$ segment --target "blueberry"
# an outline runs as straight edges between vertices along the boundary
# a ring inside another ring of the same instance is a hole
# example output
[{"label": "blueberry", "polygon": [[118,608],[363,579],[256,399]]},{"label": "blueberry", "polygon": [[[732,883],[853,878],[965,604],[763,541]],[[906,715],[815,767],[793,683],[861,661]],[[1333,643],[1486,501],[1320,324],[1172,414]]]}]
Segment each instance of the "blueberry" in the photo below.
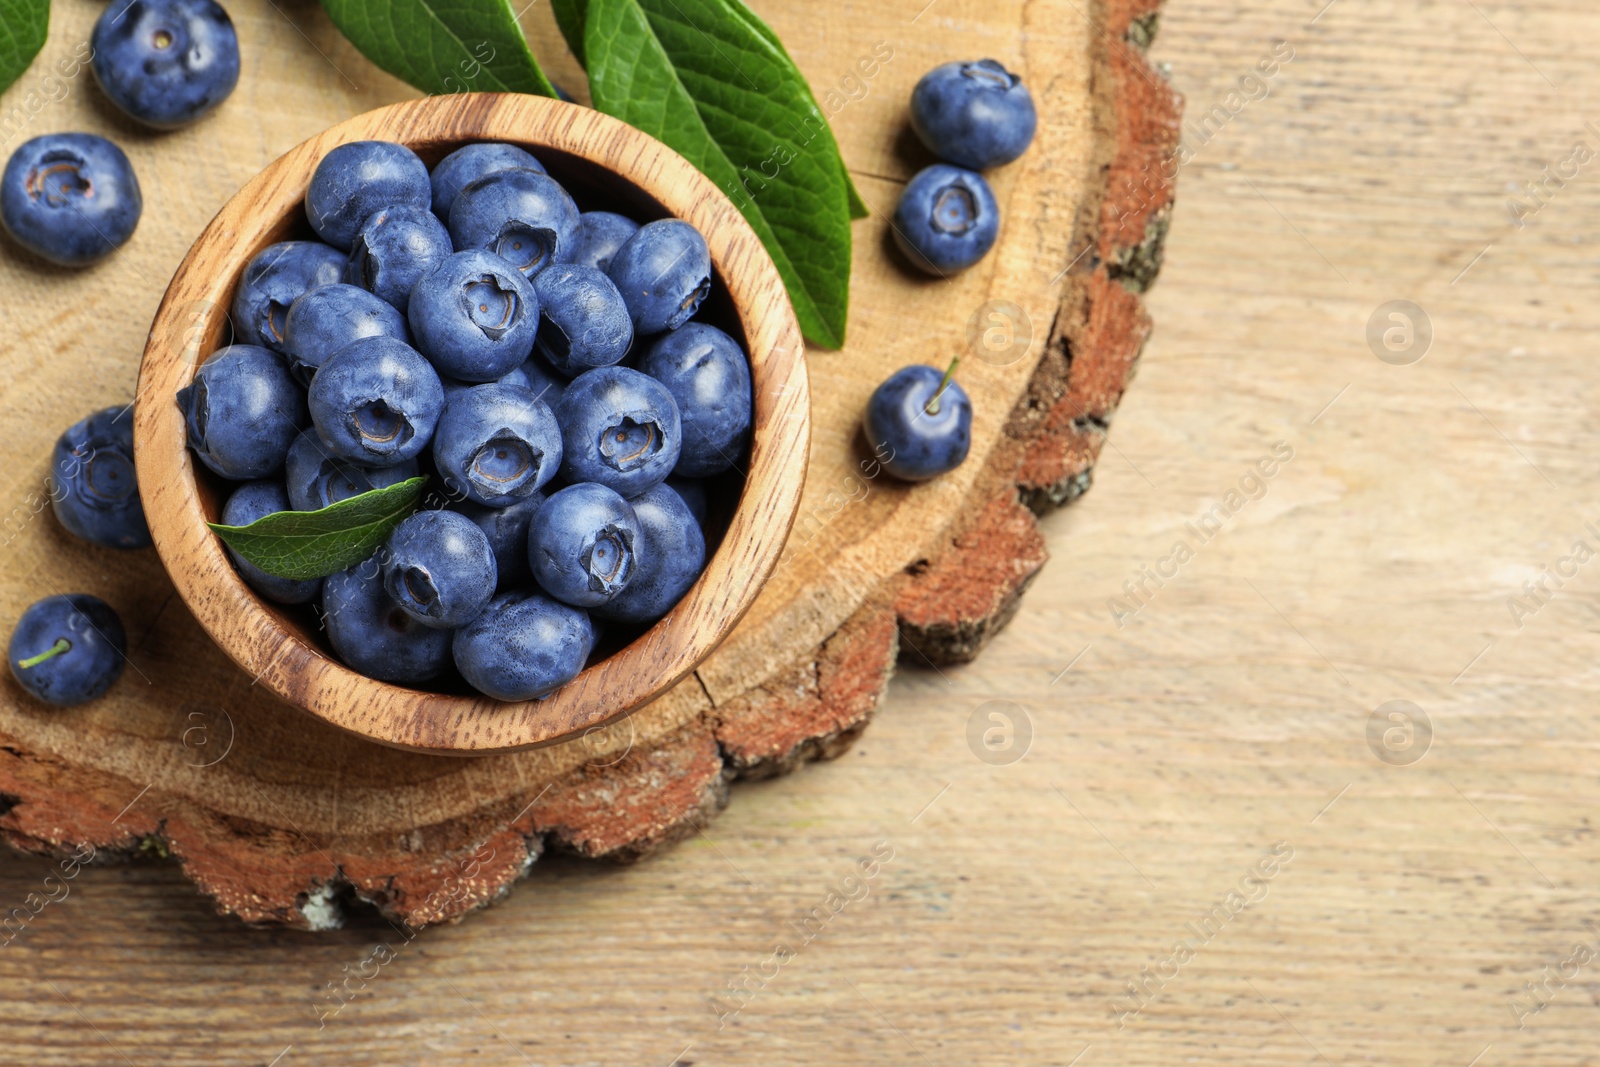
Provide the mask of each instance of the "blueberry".
[{"label": "blueberry", "polygon": [[680,600],[701,573],[705,562],[705,542],[700,526],[683,498],[667,484],[660,484],[629,500],[640,530],[639,561],[635,574],[622,591],[595,611],[604,618],[628,622],[648,622],[662,617]]},{"label": "blueberry", "polygon": [[632,318],[636,335],[646,335],[676,328],[692,316],[710,290],[711,260],[704,237],[691,225],[678,219],[665,219],[645,224],[616,251],[607,273],[620,292]]},{"label": "blueberry", "polygon": [[514,591],[497,596],[474,621],[454,634],[453,657],[462,676],[477,690],[497,700],[517,701],[543,698],[579,674],[595,644],[595,630],[586,613],[531,591]]},{"label": "blueberry", "polygon": [[378,210],[406,205],[427,209],[433,196],[427,168],[410,148],[388,141],[360,141],[339,145],[325,155],[314,171],[305,198],[306,214],[314,230],[327,243],[348,252],[359,229],[368,217]]},{"label": "blueberry", "polygon": [[405,342],[410,339],[404,316],[395,307],[364,289],[351,284],[332,284],[309,290],[293,302],[285,319],[283,348],[291,363],[291,370],[300,381],[309,383],[316,370],[335,353],[362,338],[382,336]]},{"label": "blueberry", "polygon": [[459,506],[459,511],[477,524],[487,538],[495,558],[498,589],[531,583],[532,575],[528,557],[528,531],[531,520],[545,501],[545,493],[538,491],[506,507],[492,507],[467,501]]},{"label": "blueberry", "polygon": [[120,548],[141,548],[152,544],[138,491],[133,457],[132,406],[105,408],[70,426],[58,439],[53,449],[49,487],[53,510],[61,525],[74,535],[99,545]]},{"label": "blueberry", "polygon": [[415,460],[384,467],[364,467],[336,457],[324,446],[312,430],[299,435],[289,451],[286,463],[286,488],[293,510],[314,511],[371,490],[390,486],[417,476],[418,466]]},{"label": "blueberry", "polygon": [[455,394],[446,405],[433,439],[432,456],[448,490],[490,506],[506,506],[532,495],[555,476],[560,467],[563,445],[560,428],[550,408],[530,391],[516,386],[494,383],[467,388]]},{"label": "blueberry", "polygon": [[300,387],[293,379],[282,356],[261,346],[233,345],[214,352],[199,369],[190,385],[178,390],[177,401],[185,415],[188,444],[207,467],[223,477],[236,480],[258,479],[281,470],[290,446],[306,421],[306,401]]},{"label": "blueberry", "polygon": [[938,276],[970,267],[986,254],[997,239],[999,224],[998,206],[987,182],[978,173],[943,164],[934,164],[915,174],[902,193],[893,217],[893,238],[915,267]]},{"label": "blueberry", "polygon": [[118,679],[124,667],[127,646],[124,628],[116,612],[101,599],[87,594],[55,595],[36,602],[25,610],[10,638],[8,656],[13,677],[34,697],[55,705],[67,706],[83,703],[101,696]]},{"label": "blueberry", "polygon": [[511,144],[488,142],[467,145],[445,156],[434,168],[431,176],[432,210],[442,221],[448,221],[450,210],[457,196],[466,185],[499,171],[521,168],[543,173],[545,168],[535,157],[523,149]]},{"label": "blueberry", "polygon": [[658,339],[639,363],[637,369],[661,382],[673,397],[681,416],[682,446],[676,472],[687,477],[705,477],[732,468],[745,449],[752,418],[751,378],[747,358],[738,343],[718,328],[693,321]]},{"label": "blueberry", "polygon": [[287,315],[294,301],[308,290],[340,282],[346,257],[337,250],[319,242],[291,241],[271,245],[251,259],[241,277],[232,302],[231,319],[239,340],[283,352]]},{"label": "blueberry", "polygon": [[92,34],[92,68],[97,81],[109,99],[131,118],[157,129],[174,129],[192,123],[222,103],[234,89],[240,74],[240,51],[235,29],[226,11],[213,0],[113,0],[100,15]]},{"label": "blueberry", "polygon": [[[554,370],[542,357],[535,353],[518,368],[503,378],[501,382],[522,384],[554,410],[559,403],[569,381],[568,377]],[[514,379],[513,375],[520,375],[520,382]]]},{"label": "blueberry", "polygon": [[433,679],[450,663],[451,631],[429,627],[416,620],[391,599],[384,587],[383,572],[375,557],[323,580],[322,621],[334,650],[346,664],[363,675],[382,681],[413,684]]},{"label": "blueberry", "polygon": [[563,262],[592,267],[602,271],[608,270],[615,255],[622,245],[639,230],[639,224],[622,215],[603,211],[581,213],[574,246],[563,255]]},{"label": "blueberry", "polygon": [[13,239],[33,253],[62,266],[81,266],[99,260],[122,246],[134,232],[142,213],[142,194],[130,162],[121,149],[101,136],[83,133],[61,133],[39,136],[24,143],[12,154],[0,179],[0,220]]},{"label": "blueberry", "polygon": [[634,496],[667,477],[680,459],[681,419],[672,396],[660,382],[628,367],[609,367],[590,370],[570,381],[555,411],[563,433],[563,476],[570,482],[598,482],[626,496]]},{"label": "blueberry", "polygon": [[432,628],[456,629],[478,616],[494,594],[497,577],[494,554],[484,531],[468,517],[451,510],[420,511],[403,520],[390,535],[383,556],[384,584],[390,598],[416,620]]},{"label": "blueberry", "polygon": [[580,212],[566,191],[548,175],[528,169],[508,169],[490,174],[464,187],[450,208],[449,229],[456,249],[477,249],[493,252],[530,277],[558,260],[575,239]]},{"label": "blueberry", "polygon": [[639,564],[641,530],[630,504],[615,492],[597,483],[578,483],[553,493],[534,515],[529,527],[529,561],[540,588],[557,599],[576,607],[593,607],[605,603],[626,589]]},{"label": "blueberry", "polygon": [[[235,490],[225,504],[221,518],[223,525],[246,526],[267,515],[292,509],[284,484],[273,479],[244,483]],[[321,578],[300,580],[284,578],[269,574],[228,548],[228,553],[240,575],[249,586],[268,599],[281,604],[303,604],[312,602],[320,591],[322,582]]]},{"label": "blueberry", "polygon": [[972,170],[981,170],[1007,163],[1022,155],[1034,136],[1037,121],[1033,100],[1023,81],[992,59],[947,63],[930,70],[917,84],[911,97],[911,124],[924,145],[943,161]]},{"label": "blueberry", "polygon": [[628,354],[634,334],[628,310],[613,282],[601,271],[592,267],[558,264],[540,273],[533,282],[541,314],[534,347],[558,372],[571,376],[592,368],[617,364]]},{"label": "blueberry", "polygon": [[318,371],[308,391],[310,413],[320,439],[334,456],[369,466],[387,466],[415,457],[428,445],[443,407],[443,391],[437,373],[414,349],[389,337],[368,337],[351,344],[327,360]]},{"label": "blueberry", "polygon": [[685,478],[674,475],[663,483],[673,489],[684,502],[697,523],[704,529],[708,515],[708,495],[707,484],[702,480]]},{"label": "blueberry", "polygon": [[449,235],[443,223],[430,211],[410,204],[377,210],[363,223],[354,240],[345,273],[345,281],[364,287],[403,312],[407,310],[410,293],[418,282],[454,251]]},{"label": "blueberry", "polygon": [[896,372],[875,390],[869,402],[864,425],[866,438],[891,475],[909,481],[924,481],[954,469],[964,461],[970,448],[972,409],[969,397],[953,380],[940,389],[946,375],[931,366],[913,364]]},{"label": "blueberry", "polygon": [[442,374],[462,381],[493,382],[521,365],[531,352],[539,320],[539,301],[529,281],[508,262],[489,252],[470,250],[451,255],[418,283],[412,294],[407,318],[418,347]]}]

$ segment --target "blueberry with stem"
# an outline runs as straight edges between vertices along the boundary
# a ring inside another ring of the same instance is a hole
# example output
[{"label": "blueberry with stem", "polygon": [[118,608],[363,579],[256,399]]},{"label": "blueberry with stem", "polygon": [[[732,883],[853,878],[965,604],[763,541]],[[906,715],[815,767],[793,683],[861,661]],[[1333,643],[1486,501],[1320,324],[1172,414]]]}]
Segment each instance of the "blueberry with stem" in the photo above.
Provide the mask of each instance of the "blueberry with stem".
[{"label": "blueberry with stem", "polygon": [[864,431],[869,444],[889,474],[906,481],[924,481],[956,469],[967,457],[971,443],[972,402],[959,384],[951,380],[961,358],[956,356],[942,375],[938,369],[925,365],[911,365],[896,372],[874,391],[867,408]]},{"label": "blueberry with stem", "polygon": [[24,611],[9,641],[8,657],[14,678],[34,697],[63,707],[83,703],[101,696],[120,676],[126,662],[126,635],[118,614],[102,600],[86,593],[51,596],[36,602]]}]

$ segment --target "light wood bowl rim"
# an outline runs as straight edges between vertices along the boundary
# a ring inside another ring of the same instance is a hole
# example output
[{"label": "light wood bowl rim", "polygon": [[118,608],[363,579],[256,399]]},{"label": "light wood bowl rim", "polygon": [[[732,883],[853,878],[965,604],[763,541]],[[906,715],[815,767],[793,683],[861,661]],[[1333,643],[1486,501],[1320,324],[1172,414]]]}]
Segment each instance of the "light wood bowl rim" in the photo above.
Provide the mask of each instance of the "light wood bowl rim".
[{"label": "light wood bowl rim", "polygon": [[[389,746],[434,753],[481,755],[558,743],[633,712],[681,681],[721,643],[747,611],[778,561],[799,505],[809,451],[809,393],[801,335],[780,277],[752,229],[716,185],[670,148],[631,126],[586,107],[520,94],[460,94],[414,100],[379,108],[330,127],[272,162],[228,201],[183,258],[156,313],[141,364],[135,410],[136,465],[144,507],[157,551],[182,600],[214,641],[255,681],[297,708],[338,727]],[[279,612],[242,582],[206,521],[175,395],[199,366],[220,340],[235,279],[252,254],[278,239],[300,204],[315,163],[337,144],[366,139],[391,139],[416,146],[494,139],[579,156],[614,172],[705,234],[719,279],[726,284],[749,345],[754,395],[753,443],[743,492],[719,549],[682,602],[654,627],[544,700],[520,703],[420,691],[363,677],[300,638]]]}]

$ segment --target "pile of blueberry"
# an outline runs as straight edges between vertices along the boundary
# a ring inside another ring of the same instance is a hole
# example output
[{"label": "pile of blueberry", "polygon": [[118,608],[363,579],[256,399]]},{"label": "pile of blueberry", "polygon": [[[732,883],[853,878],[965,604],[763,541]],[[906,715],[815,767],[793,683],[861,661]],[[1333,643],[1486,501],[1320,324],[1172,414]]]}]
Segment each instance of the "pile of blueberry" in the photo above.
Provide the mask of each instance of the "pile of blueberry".
[{"label": "pile of blueberry", "polygon": [[[213,0],[113,0],[99,16],[91,37],[93,75],[104,94],[118,109],[141,124],[160,131],[181,128],[208,114],[232,93],[241,71],[237,34],[226,11]],[[142,214],[142,193],[130,162],[119,146],[101,136],[87,133],[58,133],[32,138],[13,152],[0,179],[0,222],[17,243],[49,261],[66,266],[82,266],[98,261],[123,245],[132,235]]]},{"label": "pile of blueberry", "polygon": [[911,98],[911,124],[920,141],[943,162],[919,170],[902,192],[892,221],[895,241],[914,266],[939,277],[972,266],[988,252],[998,238],[999,208],[988,183],[979,172],[1019,159],[1033,139],[1037,122],[1033,100],[1023,81],[992,58],[975,61],[946,63],[931,70],[917,83]]},{"label": "pile of blueberry", "polygon": [[753,408],[748,360],[738,342],[712,324],[692,320],[713,286],[708,245],[694,226],[672,217],[643,224],[604,210],[584,212],[532,154],[510,144],[468,144],[429,168],[405,145],[369,140],[338,146],[319,161],[304,201],[316,239],[275,244],[252,258],[239,279],[231,310],[237,342],[212,354],[178,396],[192,451],[206,468],[233,483],[221,521],[239,527],[281,510],[313,510],[424,474],[439,488],[369,560],[321,580],[275,578],[235,554],[240,575],[263,596],[286,605],[320,602],[321,622],[337,655],[361,674],[416,685],[456,672],[477,691],[506,701],[543,697],[574,677],[593,653],[602,622],[635,629],[660,619],[684,594],[705,566],[706,479],[736,468],[747,446]]}]

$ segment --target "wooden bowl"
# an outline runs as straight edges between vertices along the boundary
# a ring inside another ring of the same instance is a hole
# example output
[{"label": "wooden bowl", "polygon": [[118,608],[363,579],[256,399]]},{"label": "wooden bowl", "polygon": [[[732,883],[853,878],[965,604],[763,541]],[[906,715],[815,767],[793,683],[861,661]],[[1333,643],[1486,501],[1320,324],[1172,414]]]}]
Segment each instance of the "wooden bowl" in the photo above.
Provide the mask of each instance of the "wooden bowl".
[{"label": "wooden bowl", "polygon": [[[551,744],[625,715],[667,691],[708,656],[744,615],[775,566],[798,507],[809,452],[809,395],[801,335],[779,275],[755,234],[729,200],[692,165],[654,138],[594,110],[538,97],[510,94],[462,94],[420,99],[375,110],[332,127],[271,163],[227,203],[183,258],[157,312],[142,360],[135,413],[136,467],[153,542],[179,594],[212,639],[254,680],[291,704],[329,723],[388,745],[434,753],[485,754]],[[281,607],[258,597],[238,576],[218,539],[204,524],[219,517],[227,486],[193,461],[175,396],[209,354],[226,342],[232,290],[247,260],[273,242],[310,235],[302,200],[316,163],[340,143],[368,139],[405,142],[430,165],[461,144],[484,140],[516,143],[533,151],[585,210],[609,206],[643,220],[674,216],[694,224],[709,242],[716,287],[701,316],[730,332],[749,352],[754,392],[752,444],[741,485],[736,475],[727,496],[738,495],[714,552],[709,528],[706,570],[670,615],[542,701],[506,703],[472,694],[422,691],[371,680],[333,658],[311,612]]]}]

